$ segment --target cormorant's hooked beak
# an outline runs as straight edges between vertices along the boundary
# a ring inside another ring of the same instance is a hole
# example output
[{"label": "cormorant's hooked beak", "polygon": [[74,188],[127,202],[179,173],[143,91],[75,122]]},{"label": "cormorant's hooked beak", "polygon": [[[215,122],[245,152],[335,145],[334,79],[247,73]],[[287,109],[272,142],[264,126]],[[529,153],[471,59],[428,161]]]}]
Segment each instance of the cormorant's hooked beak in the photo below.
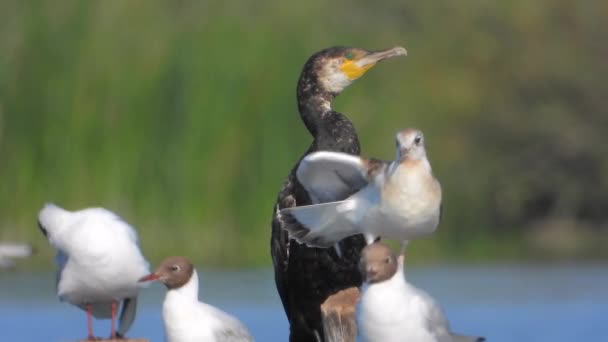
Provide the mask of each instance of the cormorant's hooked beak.
[{"label": "cormorant's hooked beak", "polygon": [[360,77],[377,63],[382,60],[398,56],[407,55],[405,48],[401,47],[395,47],[390,49],[380,51],[364,53],[352,59],[348,59],[341,65],[341,69],[346,75],[350,81],[353,81]]},{"label": "cormorant's hooked beak", "polygon": [[367,66],[371,66],[380,61],[394,57],[407,55],[406,49],[400,46],[389,49],[380,51],[372,52],[364,56],[355,62],[358,67],[363,68]]}]

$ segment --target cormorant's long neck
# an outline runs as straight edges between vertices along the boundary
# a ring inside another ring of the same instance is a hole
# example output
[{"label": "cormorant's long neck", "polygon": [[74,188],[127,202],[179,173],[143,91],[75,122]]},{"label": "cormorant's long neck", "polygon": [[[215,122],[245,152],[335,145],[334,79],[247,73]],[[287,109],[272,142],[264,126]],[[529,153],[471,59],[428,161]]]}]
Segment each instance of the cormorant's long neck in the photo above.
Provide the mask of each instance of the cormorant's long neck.
[{"label": "cormorant's long neck", "polygon": [[318,81],[314,75],[305,71],[300,78],[297,88],[297,93],[298,109],[301,117],[304,123],[311,134],[316,137],[318,135],[322,117],[327,114],[332,112],[331,106],[333,100],[338,94],[332,93],[325,91],[319,86]]}]

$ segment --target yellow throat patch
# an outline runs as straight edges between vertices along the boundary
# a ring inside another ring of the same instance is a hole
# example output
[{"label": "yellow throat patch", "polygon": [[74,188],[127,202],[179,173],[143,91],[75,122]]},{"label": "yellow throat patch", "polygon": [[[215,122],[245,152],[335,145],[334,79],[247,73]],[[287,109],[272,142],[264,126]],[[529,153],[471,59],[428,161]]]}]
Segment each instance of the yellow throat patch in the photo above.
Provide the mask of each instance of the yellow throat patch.
[{"label": "yellow throat patch", "polygon": [[371,63],[366,65],[362,67],[360,67],[356,65],[356,61],[350,60],[345,60],[340,67],[340,68],[347,76],[351,81],[356,79],[360,77],[367,71],[375,65],[375,63]]}]

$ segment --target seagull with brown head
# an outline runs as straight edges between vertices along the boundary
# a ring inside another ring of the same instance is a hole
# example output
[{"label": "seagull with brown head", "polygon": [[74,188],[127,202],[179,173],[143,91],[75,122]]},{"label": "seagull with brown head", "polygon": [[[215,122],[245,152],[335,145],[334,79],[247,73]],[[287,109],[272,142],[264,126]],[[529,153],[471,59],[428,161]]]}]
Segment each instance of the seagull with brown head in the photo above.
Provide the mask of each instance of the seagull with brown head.
[{"label": "seagull with brown head", "polygon": [[162,313],[167,342],[184,342],[197,341],[220,342],[251,342],[253,338],[247,329],[239,320],[219,309],[198,300],[199,278],[196,270],[190,260],[181,256],[172,256],[164,260],[153,273],[141,278],[139,282],[156,281],[163,283],[168,290],[164,300]]},{"label": "seagull with brown head", "polygon": [[363,250],[359,266],[364,282],[357,310],[357,317],[360,336],[363,342],[400,342],[405,341],[428,342],[481,342],[486,340],[482,337],[466,336],[451,332],[449,324],[440,307],[429,294],[407,282],[404,274],[403,255],[397,257],[387,245],[377,242],[367,246]]}]

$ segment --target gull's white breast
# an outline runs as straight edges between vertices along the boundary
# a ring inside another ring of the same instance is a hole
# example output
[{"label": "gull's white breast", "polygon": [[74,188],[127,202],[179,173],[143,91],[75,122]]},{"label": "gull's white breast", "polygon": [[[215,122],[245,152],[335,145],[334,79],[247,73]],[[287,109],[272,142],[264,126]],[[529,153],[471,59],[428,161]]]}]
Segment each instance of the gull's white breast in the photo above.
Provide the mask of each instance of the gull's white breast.
[{"label": "gull's white breast", "polygon": [[[427,328],[428,306],[412,289],[410,285],[405,283],[402,272],[398,272],[390,279],[383,282],[364,286],[358,307],[357,316],[360,332],[363,342],[374,342],[378,341],[389,342],[416,341],[421,342],[436,342],[437,340]],[[401,280],[396,277],[401,277]]]},{"label": "gull's white breast", "polygon": [[372,214],[371,218],[380,222],[375,223],[379,230],[379,235],[387,238],[398,239],[409,239],[434,232],[439,222],[441,201],[441,189],[439,184],[429,171],[422,167],[406,167],[400,166],[387,178],[381,190],[380,203],[377,209],[377,215]]}]

